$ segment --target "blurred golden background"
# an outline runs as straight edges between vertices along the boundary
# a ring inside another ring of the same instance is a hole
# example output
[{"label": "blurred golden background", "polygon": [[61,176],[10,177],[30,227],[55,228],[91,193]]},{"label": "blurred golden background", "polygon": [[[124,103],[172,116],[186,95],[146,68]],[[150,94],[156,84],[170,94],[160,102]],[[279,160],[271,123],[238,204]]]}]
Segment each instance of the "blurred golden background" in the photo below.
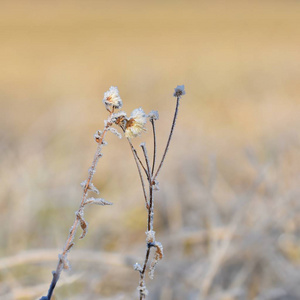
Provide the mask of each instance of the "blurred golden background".
[{"label": "blurred golden background", "polygon": [[[159,263],[154,280],[146,279],[150,300],[189,300],[200,299],[241,300],[246,299],[265,300],[300,299],[300,216],[300,100],[300,1],[89,1],[0,1],[0,135],[1,173],[0,206],[1,225],[0,234],[0,299],[37,299],[46,293],[57,262],[57,256],[64,243],[80,201],[81,191],[80,183],[85,179],[96,148],[92,135],[102,127],[107,114],[102,103],[103,94],[111,85],[118,86],[127,113],[140,106],[147,112],[154,109],[159,111],[158,131],[159,155],[163,151],[171,123],[175,100],[172,95],[177,84],[185,84],[186,96],[182,99],[176,129],[164,167],[159,177],[161,191],[156,194],[155,213],[155,227],[157,238],[164,246],[165,258]],[[126,141],[110,135],[94,180],[103,198],[114,203],[112,207],[87,207],[85,217],[89,224],[89,232],[83,240],[77,241],[69,257],[72,270],[63,274],[54,299],[137,299],[138,274],[131,266],[145,255],[146,212],[135,164]],[[144,140],[151,149],[151,129],[135,142],[138,146]]]}]

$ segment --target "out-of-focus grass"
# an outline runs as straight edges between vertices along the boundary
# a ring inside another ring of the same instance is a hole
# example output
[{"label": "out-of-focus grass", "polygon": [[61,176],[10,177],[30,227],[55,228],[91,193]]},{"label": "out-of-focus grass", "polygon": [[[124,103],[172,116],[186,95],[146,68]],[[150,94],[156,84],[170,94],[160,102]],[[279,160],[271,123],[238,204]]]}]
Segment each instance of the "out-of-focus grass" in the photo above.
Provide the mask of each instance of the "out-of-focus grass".
[{"label": "out-of-focus grass", "polygon": [[[299,234],[300,116],[299,86],[300,70],[300,4],[296,1],[225,1],[153,2],[149,4],[134,1],[129,3],[95,1],[73,2],[1,2],[0,17],[0,102],[1,106],[0,133],[1,172],[0,213],[2,224],[0,231],[0,252],[3,260],[15,256],[15,265],[0,269],[0,299],[29,299],[40,296],[46,289],[56,263],[53,249],[62,247],[77,208],[81,192],[79,183],[85,179],[94,151],[93,133],[102,126],[106,113],[101,101],[103,93],[112,85],[118,85],[127,112],[141,105],[146,111],[157,108],[161,114],[158,126],[159,144],[162,149],[171,122],[173,102],[172,89],[178,84],[185,84],[187,93],[181,104],[174,140],[160,178],[161,191],[157,194],[156,219],[157,238],[165,246],[165,257],[158,267],[154,281],[148,280],[151,299],[299,299],[299,285],[300,238]],[[104,198],[115,203],[113,207],[101,207],[85,211],[90,227],[87,237],[75,245],[74,254],[69,256],[74,270],[63,276],[68,282],[57,290],[58,299],[134,299],[138,277],[131,268],[132,259],[143,256],[146,222],[146,214],[138,178],[128,144],[110,135],[96,174],[95,183]],[[116,264],[114,260],[92,262],[83,258],[89,256],[89,251],[115,253],[122,259]],[[25,251],[49,249],[50,260],[40,253],[40,259],[31,263]]]}]

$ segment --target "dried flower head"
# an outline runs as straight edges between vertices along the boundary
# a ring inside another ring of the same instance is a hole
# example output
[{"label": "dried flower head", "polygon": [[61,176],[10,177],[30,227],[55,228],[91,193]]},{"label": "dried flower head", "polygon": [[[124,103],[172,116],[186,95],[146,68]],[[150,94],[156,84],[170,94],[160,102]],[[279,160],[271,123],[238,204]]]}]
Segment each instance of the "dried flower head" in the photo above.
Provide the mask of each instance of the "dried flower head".
[{"label": "dried flower head", "polygon": [[119,95],[119,92],[117,87],[111,86],[109,90],[108,91],[104,93],[103,103],[104,103],[107,110],[110,111],[111,111],[111,106],[114,110],[114,108],[118,109],[122,107],[122,101]]},{"label": "dried flower head", "polygon": [[145,127],[147,120],[147,116],[141,107],[137,109],[135,109],[131,114],[130,118],[128,119],[127,120],[125,131],[125,135],[127,138],[131,138],[139,136],[143,131],[146,131]]},{"label": "dried flower head", "polygon": [[148,115],[148,117],[150,121],[153,120],[158,120],[159,118],[159,116],[158,111],[152,110]]},{"label": "dried flower head", "polygon": [[177,88],[176,86],[175,91],[173,95],[175,97],[179,97],[179,98],[184,95],[186,94],[184,87],[184,85],[177,85]]},{"label": "dried flower head", "polygon": [[119,111],[121,112],[115,113],[113,114],[111,118],[112,122],[124,129],[125,129],[126,123],[127,122],[126,113],[123,111]]}]

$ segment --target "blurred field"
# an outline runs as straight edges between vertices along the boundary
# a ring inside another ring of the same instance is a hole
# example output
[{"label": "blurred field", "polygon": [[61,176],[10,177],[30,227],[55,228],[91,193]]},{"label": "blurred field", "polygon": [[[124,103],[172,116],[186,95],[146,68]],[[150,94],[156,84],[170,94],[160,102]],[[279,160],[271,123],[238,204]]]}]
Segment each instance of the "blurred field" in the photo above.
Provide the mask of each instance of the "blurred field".
[{"label": "blurred field", "polygon": [[[244,300],[300,300],[300,99],[300,2],[288,1],[154,1],[150,2],[92,1],[0,1],[0,170],[1,174],[0,203],[0,299],[34,299],[40,297],[48,288],[59,251],[63,246],[80,200],[81,191],[80,184],[86,177],[95,149],[93,134],[102,127],[106,112],[101,102],[103,94],[111,85],[118,85],[126,113],[141,105],[147,112],[156,108],[160,114],[158,129],[160,155],[165,144],[175,103],[172,98],[173,88],[178,84],[185,84],[187,94],[181,103],[177,126],[168,156],[159,178],[161,191],[157,193],[155,223],[157,238],[164,245],[165,259],[157,266],[155,280],[147,279],[150,300]],[[72,270],[62,275],[61,286],[57,288],[55,299],[137,299],[138,275],[131,266],[144,255],[145,247],[146,213],[135,165],[126,141],[110,135],[93,183],[100,189],[101,197],[115,204],[111,207],[96,207],[86,210],[86,218],[90,226],[86,239],[77,242],[70,256]],[[135,143],[145,141],[150,145],[150,131]]]}]

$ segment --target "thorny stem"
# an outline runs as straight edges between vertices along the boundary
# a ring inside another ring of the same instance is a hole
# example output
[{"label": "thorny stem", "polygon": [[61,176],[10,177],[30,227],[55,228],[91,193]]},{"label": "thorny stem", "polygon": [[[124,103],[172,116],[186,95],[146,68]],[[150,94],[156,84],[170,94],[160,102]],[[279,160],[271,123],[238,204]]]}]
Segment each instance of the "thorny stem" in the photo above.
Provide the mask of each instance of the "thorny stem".
[{"label": "thorny stem", "polygon": [[153,134],[153,159],[152,170],[151,175],[153,176],[155,166],[156,156],[156,138],[155,123],[153,119],[151,119],[152,128]]},{"label": "thorny stem", "polygon": [[[93,175],[94,175],[97,164],[101,156],[101,150],[103,146],[103,141],[112,123],[108,121],[98,141],[98,145],[94,157],[92,164],[89,170],[89,174],[84,189],[82,197],[78,211],[75,215],[75,219],[73,224],[69,231],[69,235],[64,246],[63,251],[59,258],[58,264],[56,270],[52,272],[53,274],[53,278],[49,288],[47,296],[40,298],[40,300],[51,300],[52,295],[56,285],[59,279],[64,266],[64,262],[66,261],[68,252],[72,247],[74,238],[80,223],[80,216],[77,215],[84,210],[85,203],[86,201],[90,183],[92,182]],[[112,111],[110,115],[112,115]]]},{"label": "thorny stem", "polygon": [[174,116],[171,129],[167,143],[165,150],[163,155],[159,166],[156,172],[154,177],[153,178],[154,181],[155,179],[159,173],[165,159],[165,157],[167,153],[169,146],[173,133],[176,122],[178,111],[179,104],[180,98],[180,96],[177,96],[177,101]]}]

